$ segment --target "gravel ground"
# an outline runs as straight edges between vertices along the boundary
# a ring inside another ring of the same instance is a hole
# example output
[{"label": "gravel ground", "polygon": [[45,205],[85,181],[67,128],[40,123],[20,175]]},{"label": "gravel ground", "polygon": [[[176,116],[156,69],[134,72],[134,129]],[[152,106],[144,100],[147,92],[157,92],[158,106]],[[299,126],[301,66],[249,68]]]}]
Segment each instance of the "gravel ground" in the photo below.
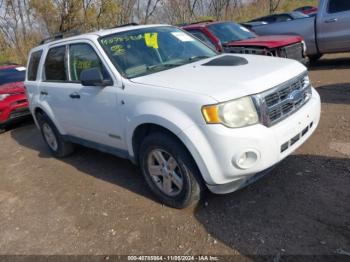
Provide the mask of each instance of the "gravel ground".
[{"label": "gravel ground", "polygon": [[0,137],[0,254],[49,255],[75,254],[96,255],[112,254],[125,255],[137,254],[238,255],[248,260],[255,260],[255,255],[270,255],[277,259],[282,255],[331,255],[342,253],[342,258],[349,258],[350,246],[350,54],[339,54],[326,57],[310,69],[311,78],[322,98],[322,116],[320,125],[311,139],[294,154],[286,159],[267,176],[249,187],[234,193],[222,196],[210,194],[197,206],[184,210],[176,210],[160,205],[147,188],[137,168],[127,161],[90,149],[79,147],[74,155],[62,160],[52,158],[39,133],[31,121],[13,127]]}]

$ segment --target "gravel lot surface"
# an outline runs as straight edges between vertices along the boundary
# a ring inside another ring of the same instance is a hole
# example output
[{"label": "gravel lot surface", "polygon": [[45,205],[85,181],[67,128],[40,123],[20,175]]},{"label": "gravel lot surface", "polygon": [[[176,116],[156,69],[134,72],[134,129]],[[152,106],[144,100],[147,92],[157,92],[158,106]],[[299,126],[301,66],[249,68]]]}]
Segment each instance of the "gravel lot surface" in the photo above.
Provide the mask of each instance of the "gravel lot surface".
[{"label": "gravel lot surface", "polygon": [[344,258],[349,258],[350,246],[350,54],[340,54],[325,57],[316,65],[310,68],[311,79],[322,98],[322,116],[319,128],[307,143],[285,160],[267,176],[247,188],[231,194],[222,196],[210,194],[197,206],[184,210],[176,210],[160,205],[147,188],[137,168],[128,161],[79,146],[73,156],[62,160],[52,158],[38,131],[31,121],[15,126],[0,136],[0,254],[99,254],[164,254],[186,254],[239,255],[253,261],[255,255],[271,255],[277,259],[282,255],[330,255],[342,253]]}]

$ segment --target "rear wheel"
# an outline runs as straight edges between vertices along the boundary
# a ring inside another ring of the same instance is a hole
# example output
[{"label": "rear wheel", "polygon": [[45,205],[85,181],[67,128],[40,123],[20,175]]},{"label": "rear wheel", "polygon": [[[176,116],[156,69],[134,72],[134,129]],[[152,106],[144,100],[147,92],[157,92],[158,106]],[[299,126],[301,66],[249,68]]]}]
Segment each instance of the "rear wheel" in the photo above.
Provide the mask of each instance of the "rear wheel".
[{"label": "rear wheel", "polygon": [[39,123],[42,135],[44,140],[48,146],[51,152],[55,157],[62,158],[71,154],[74,150],[73,145],[69,142],[65,141],[60,133],[51,120],[45,115],[41,115],[38,118]]},{"label": "rear wheel", "polygon": [[156,196],[159,198],[162,203],[175,208],[184,208],[199,200],[202,192],[201,186],[200,175],[198,169],[191,156],[181,143],[171,136],[163,133],[153,133],[146,137],[142,143],[140,150],[140,167],[147,183]]},{"label": "rear wheel", "polygon": [[311,65],[316,63],[322,56],[322,54],[318,54],[316,55],[308,56],[309,60],[309,62]]}]

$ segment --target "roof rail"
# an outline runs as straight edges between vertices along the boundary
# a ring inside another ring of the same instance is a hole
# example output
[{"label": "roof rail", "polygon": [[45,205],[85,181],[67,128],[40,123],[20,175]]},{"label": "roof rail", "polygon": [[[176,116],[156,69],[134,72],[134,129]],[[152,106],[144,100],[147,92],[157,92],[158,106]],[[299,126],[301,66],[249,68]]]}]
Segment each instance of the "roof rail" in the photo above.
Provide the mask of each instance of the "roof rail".
[{"label": "roof rail", "polygon": [[106,29],[111,29],[123,27],[130,26],[136,26],[140,24],[133,22],[125,24],[124,24],[111,27],[110,27]]},{"label": "roof rail", "polygon": [[68,31],[70,32],[61,33],[57,33],[53,36],[42,40],[40,43],[40,45],[51,42],[68,37],[72,36],[79,35],[81,34],[79,30],[75,29],[77,30]]}]

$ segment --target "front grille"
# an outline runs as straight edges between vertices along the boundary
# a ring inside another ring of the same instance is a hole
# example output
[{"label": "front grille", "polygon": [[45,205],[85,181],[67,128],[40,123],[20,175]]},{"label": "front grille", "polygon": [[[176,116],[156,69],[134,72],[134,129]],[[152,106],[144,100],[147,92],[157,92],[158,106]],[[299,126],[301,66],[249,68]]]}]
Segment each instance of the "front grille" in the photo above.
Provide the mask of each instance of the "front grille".
[{"label": "front grille", "polygon": [[15,119],[20,117],[24,117],[25,116],[30,115],[30,113],[29,109],[25,108],[23,109],[17,109],[11,112],[9,119]]},{"label": "front grille", "polygon": [[259,94],[255,96],[256,102],[260,110],[260,117],[263,123],[267,126],[271,126],[281,121],[298,110],[310,99],[311,95],[311,86],[309,82],[305,82],[306,73],[300,76],[279,86]]},{"label": "front grille", "polygon": [[278,54],[279,52],[279,56],[287,58],[296,60],[301,61],[304,59],[303,54],[303,47],[302,43],[297,43],[295,44],[294,44],[280,48]]},{"label": "front grille", "polygon": [[273,54],[265,49],[263,48],[253,48],[245,47],[235,46],[233,47],[224,47],[224,51],[230,53],[247,54],[262,55],[266,55],[273,56]]}]

